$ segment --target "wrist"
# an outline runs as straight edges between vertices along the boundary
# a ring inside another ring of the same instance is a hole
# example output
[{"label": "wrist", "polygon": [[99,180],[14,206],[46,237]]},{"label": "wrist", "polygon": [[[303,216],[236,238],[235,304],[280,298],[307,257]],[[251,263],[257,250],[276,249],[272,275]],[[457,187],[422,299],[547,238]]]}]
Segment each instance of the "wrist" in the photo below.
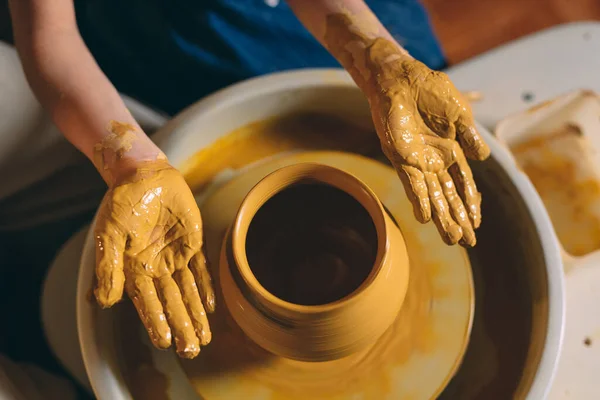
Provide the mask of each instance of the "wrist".
[{"label": "wrist", "polygon": [[398,43],[370,11],[359,15],[346,13],[340,13],[332,14],[327,17],[326,30],[324,41],[327,48],[352,77],[359,88],[368,96],[374,95],[378,75],[389,64],[413,60],[409,53]]},{"label": "wrist", "polygon": [[416,60],[398,44],[383,38],[376,38],[365,50],[365,68],[367,72],[363,74],[369,77],[358,85],[369,100],[377,98],[386,93],[393,87],[396,87],[404,81],[408,86],[413,78],[412,74]]},{"label": "wrist", "polygon": [[126,123],[111,121],[108,128],[108,134],[98,143],[94,147],[94,157],[93,161],[96,167],[109,187],[114,186],[133,173],[143,165],[148,165],[154,163],[168,163],[166,156],[137,125]]},{"label": "wrist", "polygon": [[161,170],[165,169],[172,168],[164,155],[163,156],[153,160],[149,159],[139,160],[125,157],[115,162],[112,167],[108,170],[109,174],[110,182],[107,182],[110,188],[127,183],[132,183],[150,176]]}]

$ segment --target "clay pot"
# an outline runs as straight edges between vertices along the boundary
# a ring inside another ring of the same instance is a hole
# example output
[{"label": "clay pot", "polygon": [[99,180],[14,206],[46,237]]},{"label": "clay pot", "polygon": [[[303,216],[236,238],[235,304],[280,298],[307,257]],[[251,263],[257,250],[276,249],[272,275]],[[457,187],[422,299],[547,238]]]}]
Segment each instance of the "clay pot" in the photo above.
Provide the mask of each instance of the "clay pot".
[{"label": "clay pot", "polygon": [[[337,359],[366,348],[382,335],[398,314],[406,293],[409,275],[408,257],[402,234],[373,192],[361,181],[345,172],[325,165],[305,163],[282,168],[265,177],[246,196],[222,247],[220,277],[225,302],[233,318],[249,338],[268,351],[283,357],[305,361],[323,361]],[[356,282],[360,267],[364,274],[357,286],[341,297],[322,304],[318,301],[325,298],[318,288],[319,281],[330,279],[325,288],[335,291],[336,281]],[[328,190],[345,196],[365,213],[369,221],[361,225],[355,209],[329,205],[316,199],[321,194],[325,200],[329,195],[314,193]],[[355,227],[341,227],[342,236],[322,236],[314,228],[335,220],[334,214],[341,218],[336,221],[358,221]],[[316,252],[308,248],[299,248],[306,256],[296,263],[293,249],[285,247],[286,237],[289,233],[296,246],[318,247],[330,259],[325,264],[309,255]],[[285,225],[285,218],[281,218],[281,212],[293,219],[293,212],[300,212],[292,203],[301,204],[307,214],[296,219],[296,225],[286,232],[277,230],[279,225]],[[278,288],[268,279],[277,274],[293,279],[287,289]],[[307,301],[292,301],[294,288],[309,285]],[[305,238],[298,240],[302,235],[300,225],[307,223],[312,214],[317,214],[320,222],[309,228]],[[261,224],[261,217],[273,232],[254,232]],[[279,206],[272,204],[289,190],[295,191],[287,200],[280,198]],[[264,252],[289,254],[290,259],[271,257]],[[371,260],[368,255],[370,228],[373,234]],[[312,268],[318,271],[311,277],[298,277]],[[326,268],[338,265],[337,278]],[[260,217],[269,206],[272,210]],[[269,242],[280,240],[269,248]],[[286,275],[284,269],[295,270]],[[368,250],[361,254],[361,245]],[[263,268],[271,262],[271,268]]]}]

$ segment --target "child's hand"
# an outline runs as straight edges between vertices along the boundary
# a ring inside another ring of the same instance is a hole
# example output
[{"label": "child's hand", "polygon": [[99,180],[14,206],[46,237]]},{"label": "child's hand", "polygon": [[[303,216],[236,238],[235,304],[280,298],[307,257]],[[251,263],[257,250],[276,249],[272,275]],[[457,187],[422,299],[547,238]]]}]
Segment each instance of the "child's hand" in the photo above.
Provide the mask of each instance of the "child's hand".
[{"label": "child's hand", "polygon": [[99,67],[79,33],[73,1],[33,1],[11,0],[10,5],[16,43],[30,86],[65,137],[92,161],[110,188],[100,207],[95,229],[97,287],[94,292],[100,305],[107,308],[120,301],[124,288],[134,303],[154,345],[161,348],[170,347],[173,334],[179,356],[193,358],[198,354],[201,346],[210,342],[211,335],[205,311],[212,312],[215,306],[213,289],[202,251],[202,223],[199,210],[192,194],[180,173],[168,164],[164,155],[142,130],[127,109],[120,95]]},{"label": "child's hand", "polygon": [[108,191],[100,207],[95,230],[97,284],[95,294],[100,306],[110,307],[121,299],[124,287],[134,304],[153,344],[160,349],[170,347],[174,335],[177,352],[181,357],[194,358],[200,351],[200,345],[207,345],[212,338],[205,310],[213,313],[215,306],[215,296],[203,251],[202,220],[194,198],[182,175],[164,160],[132,165],[122,177],[116,177],[115,183]]},{"label": "child's hand", "polygon": [[372,75],[368,79],[367,92],[375,125],[385,153],[397,171],[413,204],[416,218],[423,223],[433,219],[444,241],[449,244],[461,243],[472,247],[476,242],[474,230],[480,225],[481,219],[480,207],[481,199],[465,156],[475,160],[483,160],[489,156],[490,150],[476,130],[469,105],[444,73],[433,71],[420,62],[409,57],[394,44],[384,39],[377,39],[366,49],[366,65]]}]

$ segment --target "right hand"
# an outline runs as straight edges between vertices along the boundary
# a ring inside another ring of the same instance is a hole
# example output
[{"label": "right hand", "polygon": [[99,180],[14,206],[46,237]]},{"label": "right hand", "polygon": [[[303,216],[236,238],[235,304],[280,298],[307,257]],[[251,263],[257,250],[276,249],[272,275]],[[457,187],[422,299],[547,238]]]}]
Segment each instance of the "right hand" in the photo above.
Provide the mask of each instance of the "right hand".
[{"label": "right hand", "polygon": [[208,344],[212,339],[206,312],[213,312],[215,308],[215,296],[202,247],[203,241],[201,216],[193,195],[180,172],[168,164],[166,159],[134,165],[122,177],[118,177],[102,201],[97,218],[94,235],[96,247],[96,281],[95,295],[101,307],[110,307],[121,299],[124,288],[133,302],[153,344],[162,349],[170,347],[174,335],[177,352],[183,358],[194,358],[200,351],[200,347]]}]

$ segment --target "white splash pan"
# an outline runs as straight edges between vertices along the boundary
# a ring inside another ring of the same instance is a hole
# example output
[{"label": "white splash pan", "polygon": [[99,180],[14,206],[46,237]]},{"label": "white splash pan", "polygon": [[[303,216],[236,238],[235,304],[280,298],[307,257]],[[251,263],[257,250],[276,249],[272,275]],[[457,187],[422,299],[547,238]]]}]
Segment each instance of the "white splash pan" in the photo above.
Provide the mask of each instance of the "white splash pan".
[{"label": "white splash pan", "polygon": [[[174,166],[179,167],[199,150],[235,129],[252,122],[293,111],[318,111],[343,117],[359,124],[370,124],[370,116],[365,99],[346,73],[340,70],[304,70],[273,74],[243,82],[220,91],[196,103],[167,124],[154,138],[165,152]],[[523,203],[527,218],[539,242],[540,258],[545,269],[548,307],[543,348],[526,394],[527,399],[538,400],[546,397],[554,376],[562,342],[564,317],[564,292],[561,253],[549,218],[540,199],[529,180],[516,166],[509,152],[483,127],[478,127],[491,148],[493,158],[510,180],[512,197]],[[112,341],[112,313],[108,311],[99,312],[86,298],[94,272],[94,247],[91,235],[88,235],[82,256],[77,292],[77,317],[79,338],[84,362],[93,390],[98,398],[115,400],[132,398],[124,382]],[[155,364],[163,371],[168,371],[171,381],[171,398],[183,399],[196,397],[171,352],[154,352]]]},{"label": "white splash pan", "polygon": [[[581,399],[596,398],[598,393],[597,374],[600,357],[600,314],[596,312],[600,298],[600,249],[580,256],[572,256],[560,244],[564,263],[567,285],[566,317],[568,321],[565,331],[563,356],[559,364],[557,379],[552,389],[550,399]],[[574,90],[532,107],[528,110],[511,115],[498,123],[495,132],[498,141],[507,149],[531,139],[547,137],[561,127],[569,125],[577,127],[588,146],[584,149],[575,145],[565,149],[560,153],[574,163],[579,171],[578,175],[600,180],[600,94],[586,90]],[[600,197],[593,205],[594,209],[599,210]]]}]

